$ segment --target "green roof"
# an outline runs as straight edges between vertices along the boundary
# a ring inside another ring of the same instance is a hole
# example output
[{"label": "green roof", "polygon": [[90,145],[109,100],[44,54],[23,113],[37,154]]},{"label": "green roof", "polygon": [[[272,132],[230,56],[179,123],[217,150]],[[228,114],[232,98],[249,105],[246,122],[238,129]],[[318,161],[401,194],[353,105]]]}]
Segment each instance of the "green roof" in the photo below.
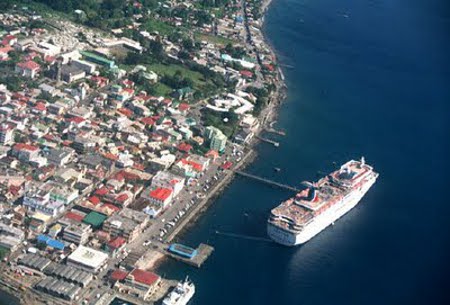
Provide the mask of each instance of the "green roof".
[{"label": "green roof", "polygon": [[87,214],[83,220],[84,223],[92,225],[93,228],[100,228],[103,223],[107,218],[107,216],[103,214],[96,212],[93,211],[88,214]]},{"label": "green roof", "polygon": [[114,61],[108,59],[104,57],[97,55],[97,54],[86,51],[80,51],[80,55],[81,54],[86,57],[93,59],[101,63],[102,63],[106,64],[110,66],[114,66]]}]

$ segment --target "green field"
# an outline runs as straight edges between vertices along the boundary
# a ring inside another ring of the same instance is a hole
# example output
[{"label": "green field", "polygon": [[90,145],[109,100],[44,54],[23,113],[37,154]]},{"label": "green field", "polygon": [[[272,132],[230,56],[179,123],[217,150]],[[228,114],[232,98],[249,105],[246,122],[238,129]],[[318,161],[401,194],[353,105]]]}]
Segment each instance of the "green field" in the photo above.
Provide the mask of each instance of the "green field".
[{"label": "green field", "polygon": [[158,83],[154,85],[153,90],[154,90],[153,95],[158,96],[165,96],[163,97],[169,96],[172,92],[173,90],[169,87],[167,85],[160,83]]},{"label": "green field", "polygon": [[198,72],[194,71],[191,70],[181,65],[173,64],[168,65],[164,64],[153,64],[147,66],[147,69],[153,71],[159,75],[161,76],[166,75],[168,75],[173,76],[178,70],[181,71],[182,75],[189,78],[193,81],[196,86],[201,85],[205,83],[205,79],[204,79],[202,74]]},{"label": "green field", "polygon": [[173,25],[166,23],[162,21],[152,19],[152,20],[147,21],[143,26],[143,27],[146,31],[151,32],[157,31],[159,34],[164,35],[168,35],[172,33],[176,30],[177,30],[181,29]]},{"label": "green field", "polygon": [[217,44],[226,45],[230,43],[233,44],[237,43],[236,42],[235,40],[221,36],[217,36],[209,34],[199,33],[200,32],[195,32],[194,35],[194,37],[197,42],[206,41],[210,43]]}]

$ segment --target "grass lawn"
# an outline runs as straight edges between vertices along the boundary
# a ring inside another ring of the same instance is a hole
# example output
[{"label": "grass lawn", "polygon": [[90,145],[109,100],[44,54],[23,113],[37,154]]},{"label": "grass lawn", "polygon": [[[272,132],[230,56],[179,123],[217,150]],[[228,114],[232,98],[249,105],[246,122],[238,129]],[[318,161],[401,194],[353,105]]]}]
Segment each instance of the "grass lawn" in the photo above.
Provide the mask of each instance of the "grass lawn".
[{"label": "grass lawn", "polygon": [[149,32],[157,31],[159,34],[164,35],[168,35],[180,28],[178,28],[173,25],[166,23],[162,21],[151,19],[144,24],[143,27]]},{"label": "grass lawn", "polygon": [[196,71],[193,71],[181,65],[173,64],[168,65],[162,64],[153,64],[147,66],[147,69],[153,71],[159,75],[161,76],[164,75],[169,75],[171,76],[175,74],[177,70],[181,71],[182,75],[189,78],[194,82],[195,86],[203,85],[205,83],[205,79],[204,79],[202,74]]},{"label": "grass lawn", "polygon": [[158,84],[155,84],[153,88],[154,88],[154,93],[152,93],[156,96],[164,96],[166,97],[170,95],[171,94],[173,90],[171,88],[166,85],[161,83],[156,83]]},{"label": "grass lawn", "polygon": [[207,41],[210,43],[216,44],[227,45],[228,43],[235,44],[236,42],[235,40],[221,36],[216,36],[211,34],[207,34],[196,32],[195,31],[194,36],[195,40],[199,42],[202,41]]}]

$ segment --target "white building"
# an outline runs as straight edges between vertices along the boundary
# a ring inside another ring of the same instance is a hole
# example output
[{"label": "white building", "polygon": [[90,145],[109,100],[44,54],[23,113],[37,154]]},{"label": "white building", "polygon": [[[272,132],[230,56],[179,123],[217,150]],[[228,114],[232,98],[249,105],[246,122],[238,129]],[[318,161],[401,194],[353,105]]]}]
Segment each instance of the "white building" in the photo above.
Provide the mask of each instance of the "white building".
[{"label": "white building", "polygon": [[109,257],[107,253],[83,246],[80,245],[72,254],[68,256],[67,261],[67,265],[71,266],[76,267],[89,272],[96,273],[99,269],[105,265]]}]

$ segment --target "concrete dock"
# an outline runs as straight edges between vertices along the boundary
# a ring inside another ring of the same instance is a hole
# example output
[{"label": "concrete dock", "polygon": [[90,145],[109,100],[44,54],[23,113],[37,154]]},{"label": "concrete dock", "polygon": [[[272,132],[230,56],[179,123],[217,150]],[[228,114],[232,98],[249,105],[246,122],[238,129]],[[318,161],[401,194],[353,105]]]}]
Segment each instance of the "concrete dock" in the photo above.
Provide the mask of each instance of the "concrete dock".
[{"label": "concrete dock", "polygon": [[207,259],[212,253],[215,249],[211,246],[203,243],[199,245],[200,246],[196,249],[197,251],[197,255],[196,255],[191,259],[175,254],[167,250],[165,252],[166,255],[172,258],[177,260],[195,267],[200,268],[201,266]]}]

